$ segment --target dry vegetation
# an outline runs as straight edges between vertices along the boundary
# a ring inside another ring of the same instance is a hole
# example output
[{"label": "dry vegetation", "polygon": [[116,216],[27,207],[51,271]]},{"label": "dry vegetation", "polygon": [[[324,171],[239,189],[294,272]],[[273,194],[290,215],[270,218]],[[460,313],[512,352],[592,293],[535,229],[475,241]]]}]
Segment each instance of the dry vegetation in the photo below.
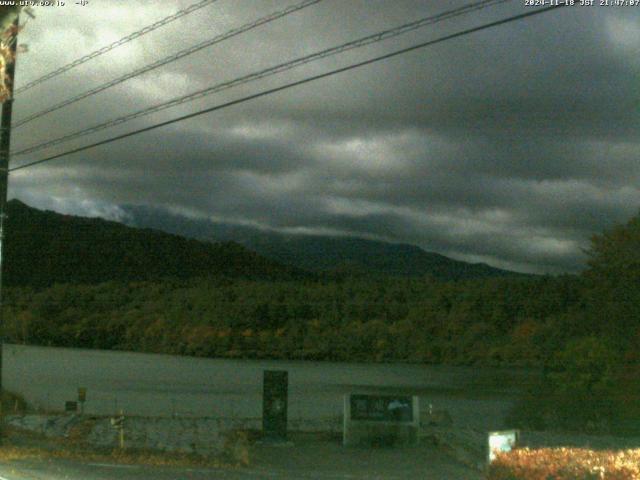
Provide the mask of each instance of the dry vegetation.
[{"label": "dry vegetation", "polygon": [[245,466],[249,464],[249,449],[246,435],[241,432],[235,432],[229,435],[223,453],[218,457],[206,457],[193,454],[154,451],[138,449],[106,449],[94,448],[84,443],[80,435],[72,435],[68,438],[51,438],[40,434],[6,426],[4,430],[6,440],[0,448],[0,462],[8,462],[17,460],[34,459],[44,460],[54,458],[58,458],[88,462],[104,462],[133,465],[206,467],[215,468],[220,467]]},{"label": "dry vegetation", "polygon": [[596,451],[588,449],[568,448],[555,448],[533,449],[521,448],[508,453],[500,453],[488,469],[487,480],[635,480],[640,479],[640,449],[636,449],[616,451]]}]

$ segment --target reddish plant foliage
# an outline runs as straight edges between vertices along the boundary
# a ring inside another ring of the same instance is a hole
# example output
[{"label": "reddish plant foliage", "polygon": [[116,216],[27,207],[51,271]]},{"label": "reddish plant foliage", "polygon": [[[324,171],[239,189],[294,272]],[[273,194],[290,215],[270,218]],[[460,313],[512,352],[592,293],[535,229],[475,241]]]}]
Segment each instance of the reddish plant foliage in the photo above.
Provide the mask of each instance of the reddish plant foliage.
[{"label": "reddish plant foliage", "polygon": [[488,468],[487,480],[621,480],[640,480],[640,449],[616,451],[596,451],[587,449],[569,448],[556,448],[534,449],[520,448],[507,453],[500,453]]}]

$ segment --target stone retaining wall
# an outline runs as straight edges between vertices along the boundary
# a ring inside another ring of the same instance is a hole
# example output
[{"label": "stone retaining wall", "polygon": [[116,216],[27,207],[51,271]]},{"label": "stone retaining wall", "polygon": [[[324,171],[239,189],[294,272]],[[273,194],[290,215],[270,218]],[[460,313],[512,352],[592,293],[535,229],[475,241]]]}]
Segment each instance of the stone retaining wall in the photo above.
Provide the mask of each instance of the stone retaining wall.
[{"label": "stone retaining wall", "polygon": [[[257,428],[259,422],[252,420],[239,421],[230,419],[157,418],[127,417],[124,423],[124,439],[126,448],[143,449],[172,452],[193,453],[207,456],[221,454],[228,450],[235,434],[240,431]],[[117,448],[119,444],[119,431],[112,426],[110,418],[73,415],[39,415],[32,414],[21,416],[5,416],[6,424],[14,427],[39,433],[49,437],[68,438],[97,447]]]},{"label": "stone retaining wall", "polygon": [[[258,418],[241,419],[229,418],[198,418],[180,417],[176,418],[158,417],[153,418],[141,417],[126,417],[124,424],[125,447],[130,448],[174,452],[193,453],[203,455],[216,455],[228,449],[232,438],[238,432],[262,429],[262,420]],[[111,424],[110,417],[82,416],[73,414],[59,415],[26,414],[6,416],[5,421],[7,425],[42,434],[48,437],[71,438],[96,447],[116,448],[119,443],[119,433]],[[293,431],[314,432],[340,432],[342,427],[341,418],[333,418],[309,420],[301,419],[289,421],[289,429]]]}]

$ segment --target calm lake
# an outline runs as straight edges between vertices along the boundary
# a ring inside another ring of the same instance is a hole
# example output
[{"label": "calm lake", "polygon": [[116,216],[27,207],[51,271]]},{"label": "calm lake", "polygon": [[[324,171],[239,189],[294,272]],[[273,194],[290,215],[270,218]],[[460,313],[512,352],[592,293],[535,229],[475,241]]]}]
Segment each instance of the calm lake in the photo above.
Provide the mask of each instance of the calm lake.
[{"label": "calm lake", "polygon": [[520,390],[532,379],[533,373],[522,369],[460,367],[393,364],[336,363],[328,362],[207,359],[154,354],[24,346],[5,344],[3,352],[3,386],[22,395],[34,406],[48,410],[63,410],[65,400],[76,400],[79,386],[87,389],[85,413],[112,414],[121,409],[128,415],[161,416],[193,416],[247,418],[260,418],[262,406],[262,378],[264,370],[287,370],[289,374],[289,419],[294,420],[317,420],[341,417],[344,393],[399,393],[419,395],[421,408],[447,409],[456,425],[484,429],[504,428],[504,417]]}]

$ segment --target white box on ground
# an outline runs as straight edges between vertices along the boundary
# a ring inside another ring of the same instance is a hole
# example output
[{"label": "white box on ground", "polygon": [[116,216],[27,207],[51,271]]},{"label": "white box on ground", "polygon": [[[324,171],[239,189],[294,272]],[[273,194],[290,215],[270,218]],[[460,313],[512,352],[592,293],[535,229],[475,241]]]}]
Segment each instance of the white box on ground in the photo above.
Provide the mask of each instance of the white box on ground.
[{"label": "white box on ground", "polygon": [[509,452],[516,446],[519,438],[519,430],[506,430],[504,431],[496,431],[488,433],[488,463],[491,463],[496,458],[496,454],[502,452]]}]

